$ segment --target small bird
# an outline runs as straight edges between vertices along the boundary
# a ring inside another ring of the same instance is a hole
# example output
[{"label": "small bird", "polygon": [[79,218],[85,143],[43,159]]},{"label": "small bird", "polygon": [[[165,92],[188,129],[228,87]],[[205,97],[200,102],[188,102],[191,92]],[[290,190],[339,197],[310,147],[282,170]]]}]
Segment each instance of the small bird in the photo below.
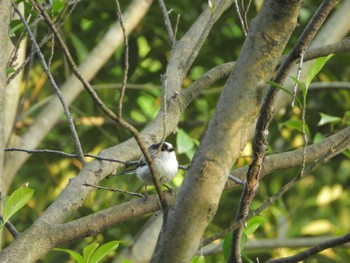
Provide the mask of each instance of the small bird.
[{"label": "small bird", "polygon": [[[166,142],[161,143],[156,143],[151,145],[148,150],[153,161],[154,165],[158,178],[159,182],[163,185],[171,181],[178,171],[178,162],[172,144]],[[146,160],[144,156],[142,156],[134,169],[125,171],[118,174],[125,174],[136,173],[136,175],[145,185],[145,189],[149,184],[153,185],[152,175],[150,169]]]}]

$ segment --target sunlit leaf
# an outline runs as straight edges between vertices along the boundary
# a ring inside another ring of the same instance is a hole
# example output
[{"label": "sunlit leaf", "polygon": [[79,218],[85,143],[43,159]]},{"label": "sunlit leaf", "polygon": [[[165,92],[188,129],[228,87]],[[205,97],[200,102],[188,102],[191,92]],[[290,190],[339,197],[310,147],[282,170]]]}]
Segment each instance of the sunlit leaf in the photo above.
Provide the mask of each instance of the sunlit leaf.
[{"label": "sunlit leaf", "polygon": [[120,243],[120,241],[111,241],[99,247],[92,256],[90,260],[91,263],[97,263],[99,262],[111,252],[115,250],[116,250]]},{"label": "sunlit leaf", "polygon": [[308,72],[306,77],[305,86],[307,87],[309,86],[311,82],[324,66],[328,61],[328,60],[334,56],[335,55],[331,54],[326,57],[317,58],[310,68]]},{"label": "sunlit leaf", "polygon": [[315,220],[305,225],[304,226],[301,230],[301,234],[306,235],[319,235],[329,233],[333,231],[334,227],[334,226],[329,220],[323,219],[317,219],[319,220]]},{"label": "sunlit leaf", "polygon": [[98,247],[99,245],[99,244],[95,242],[90,244],[85,247],[84,246],[83,253],[83,257],[86,262],[90,262],[90,260],[92,256]]},{"label": "sunlit leaf", "polygon": [[260,216],[255,216],[257,217],[254,217],[247,222],[247,225],[245,229],[244,228],[244,233],[248,236],[254,233],[256,233],[255,232],[261,224],[265,222],[266,220],[265,218]]},{"label": "sunlit leaf", "polygon": [[204,263],[205,261],[205,257],[201,255],[202,256],[195,256],[191,261],[191,263]]},{"label": "sunlit leaf", "polygon": [[[288,120],[285,122],[278,124],[279,129],[283,128],[281,127],[286,127],[292,130],[296,130],[300,132],[303,132],[302,127],[302,121],[299,119],[290,119],[292,120]],[[310,132],[309,128],[307,124],[305,124],[305,131],[308,137],[310,137]]]},{"label": "sunlit leaf", "polygon": [[177,150],[179,154],[185,153],[189,151],[194,148],[194,143],[192,139],[184,130],[180,129],[178,129],[176,140],[177,144]]},{"label": "sunlit leaf", "polygon": [[5,223],[19,210],[25,205],[28,203],[28,202],[32,197],[34,193],[34,190],[26,187],[20,187],[20,188],[16,190],[10,195],[6,201],[4,208],[3,217],[4,223]]},{"label": "sunlit leaf", "polygon": [[340,117],[332,116],[328,115],[324,113],[320,113],[321,118],[317,125],[320,126],[322,126],[329,123],[335,124],[337,123],[341,123],[342,119]]},{"label": "sunlit leaf", "polygon": [[57,14],[61,12],[63,9],[65,5],[65,0],[50,0],[51,6],[52,6],[52,10]]},{"label": "sunlit leaf", "polygon": [[6,70],[6,74],[7,76],[12,73],[16,71],[15,68],[11,67],[7,67]]}]

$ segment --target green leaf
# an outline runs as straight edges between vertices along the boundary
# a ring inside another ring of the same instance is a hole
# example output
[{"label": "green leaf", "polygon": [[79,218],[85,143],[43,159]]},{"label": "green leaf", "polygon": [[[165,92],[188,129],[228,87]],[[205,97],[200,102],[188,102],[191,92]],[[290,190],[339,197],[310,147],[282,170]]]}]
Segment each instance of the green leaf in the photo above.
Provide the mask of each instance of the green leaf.
[{"label": "green leaf", "polygon": [[227,234],[223,241],[222,245],[224,257],[226,261],[229,257],[231,249],[232,238],[232,234],[230,233],[228,234]]},{"label": "green leaf", "polygon": [[91,243],[91,244],[86,246],[83,250],[83,257],[86,262],[90,262],[90,260],[92,256],[98,247],[99,245],[98,243],[94,242],[95,243]]},{"label": "green leaf", "polygon": [[16,71],[15,68],[11,67],[7,67],[6,70],[6,76],[7,76]]},{"label": "green leaf", "polygon": [[305,82],[305,86],[308,88],[311,82],[324,66],[330,58],[334,56],[335,55],[331,54],[326,57],[322,57],[315,60],[315,61],[310,68],[307,74],[306,80]]},{"label": "green leaf", "polygon": [[293,97],[293,93],[288,89],[279,84],[272,81],[267,81],[268,84],[272,86],[285,92]]},{"label": "green leaf", "polygon": [[341,123],[342,119],[340,117],[332,116],[328,115],[324,113],[320,113],[321,118],[317,125],[320,126],[322,126],[329,123],[333,124],[340,123]]},{"label": "green leaf", "polygon": [[152,119],[156,116],[159,110],[159,105],[154,97],[148,94],[144,94],[144,95],[138,97],[137,99],[137,103],[140,108],[142,112],[147,118]]},{"label": "green leaf", "polygon": [[57,14],[61,12],[63,9],[65,5],[65,0],[50,0],[51,6],[52,6],[52,10]]},{"label": "green leaf", "polygon": [[194,142],[192,138],[183,130],[182,129],[178,129],[176,140],[178,153],[180,154],[185,153],[189,151],[194,148]]},{"label": "green leaf", "polygon": [[23,23],[19,20],[14,20],[10,22],[10,25],[9,36],[14,36],[12,35],[18,31],[18,30],[22,30],[24,27]]},{"label": "green leaf", "polygon": [[25,205],[28,203],[28,202],[32,197],[34,193],[34,190],[26,187],[20,187],[20,188],[16,190],[10,195],[6,201],[4,208],[3,217],[3,222],[4,224],[19,210]]},{"label": "green leaf", "polygon": [[59,248],[55,248],[52,250],[56,251],[65,252],[67,253],[74,258],[74,261],[75,259],[77,263],[88,263],[84,260],[83,256],[76,252],[72,250]]},{"label": "green leaf", "polygon": [[247,236],[252,234],[257,230],[260,225],[266,221],[266,219],[260,216],[255,216],[257,217],[254,217],[247,222],[247,225],[245,229],[244,228],[244,232]]},{"label": "green leaf", "polygon": [[205,263],[205,257],[201,255],[202,256],[195,256],[191,261],[191,263]]},{"label": "green leaf", "polygon": [[99,247],[92,256],[90,260],[91,263],[97,263],[99,262],[111,252],[115,250],[119,245],[120,241],[111,241]]}]

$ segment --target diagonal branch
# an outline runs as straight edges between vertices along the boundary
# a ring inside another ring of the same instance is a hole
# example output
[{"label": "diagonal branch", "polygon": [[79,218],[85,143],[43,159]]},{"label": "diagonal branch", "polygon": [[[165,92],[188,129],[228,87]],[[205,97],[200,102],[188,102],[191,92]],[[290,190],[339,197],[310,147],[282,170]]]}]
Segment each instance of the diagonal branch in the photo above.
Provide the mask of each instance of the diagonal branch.
[{"label": "diagonal branch", "polygon": [[172,28],[171,22],[169,17],[169,13],[163,0],[158,0],[159,5],[163,16],[163,18],[168,35],[171,47],[173,47],[175,44],[175,35]]}]

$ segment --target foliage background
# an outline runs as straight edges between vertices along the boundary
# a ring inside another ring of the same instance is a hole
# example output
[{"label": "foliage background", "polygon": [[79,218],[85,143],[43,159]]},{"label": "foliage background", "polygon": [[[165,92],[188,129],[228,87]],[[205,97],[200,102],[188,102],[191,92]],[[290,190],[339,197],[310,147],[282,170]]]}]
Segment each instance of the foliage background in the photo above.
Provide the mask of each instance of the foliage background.
[{"label": "foliage background", "polygon": [[[314,172],[262,214],[266,220],[250,238],[254,239],[342,235],[350,230],[349,194],[347,190],[350,183],[350,162],[348,153],[337,157]],[[130,64],[128,87],[124,102],[124,117],[140,130],[157,114],[160,104],[160,75],[164,73],[165,67],[170,54],[170,46],[158,5],[154,2],[150,11],[129,38]],[[21,231],[26,229],[55,198],[67,183],[80,169],[79,161],[48,154],[33,154],[15,177],[10,193],[27,181],[36,192],[32,201],[12,218],[12,223]],[[117,19],[114,3],[106,0],[78,2],[74,12],[60,30],[76,61],[82,61],[86,55],[99,41],[108,28]],[[216,65],[237,60],[244,38],[235,10],[231,8],[216,24],[183,84],[183,88],[187,87],[202,74]],[[350,120],[350,95],[348,90],[327,88],[322,90],[317,89],[309,91],[306,118],[310,133],[310,141],[316,141],[348,125]],[[84,151],[96,154],[103,149],[128,139],[131,135],[113,123],[100,111],[86,92],[82,92],[70,107],[75,119]],[[176,146],[180,164],[188,164],[214,111],[223,83],[219,82],[194,101],[187,109],[181,120],[178,133],[167,139]],[[52,95],[52,89],[38,61],[34,59],[26,69],[22,89],[21,101],[14,133],[19,135],[23,133],[41,108],[46,98]],[[302,146],[302,135],[295,121],[300,119],[300,109],[288,106],[278,112],[270,128],[269,154],[284,151]],[[123,70],[123,48],[119,48],[91,83],[103,100],[111,109],[115,109]],[[123,240],[122,247],[129,245],[148,217],[144,217],[104,230],[99,235],[63,245],[67,248],[79,251],[92,242],[105,243],[111,240]],[[182,36],[208,3],[199,0],[187,1],[167,1],[167,7],[172,10],[170,17],[174,25],[177,14],[181,15],[178,31],[178,39]],[[77,218],[128,200],[133,197],[95,189],[73,218]],[[334,56],[317,77],[316,82],[349,81],[350,71],[349,52]],[[39,149],[58,149],[69,153],[74,152],[74,144],[64,116],[40,145]],[[224,193],[217,215],[205,235],[215,234],[229,225],[235,212],[232,208],[232,200],[239,201],[241,188]],[[255,208],[298,173],[299,168],[275,173],[261,181],[258,194],[253,204]],[[141,184],[134,175],[109,178],[101,183],[105,186],[120,188],[131,191],[139,191]],[[350,262],[350,249],[337,248],[328,250],[315,257],[313,262]],[[299,21],[300,27],[295,31],[286,53],[292,46],[321,1],[305,1]],[[63,83],[71,71],[61,54],[56,50],[52,64],[53,75],[58,83]],[[295,249],[280,248],[274,249],[247,250],[251,258],[259,257],[261,263],[273,256],[280,256],[295,253]],[[63,257],[68,261],[68,257],[60,252],[51,252],[41,262],[62,262]],[[236,167],[249,164],[251,151],[249,143]],[[254,0],[249,13],[249,20],[254,17],[261,4],[260,0]],[[320,126],[321,113],[340,118]],[[220,253],[206,256],[207,262],[219,262],[224,260]],[[37,24],[37,40],[47,33],[41,22]],[[172,183],[175,188],[180,185],[185,173],[181,172]],[[50,49],[53,43],[49,41],[42,49],[46,57],[50,57]],[[12,237],[6,233],[5,243],[11,242]],[[17,38],[23,29],[14,32]],[[124,9],[129,1],[121,3]]]}]

